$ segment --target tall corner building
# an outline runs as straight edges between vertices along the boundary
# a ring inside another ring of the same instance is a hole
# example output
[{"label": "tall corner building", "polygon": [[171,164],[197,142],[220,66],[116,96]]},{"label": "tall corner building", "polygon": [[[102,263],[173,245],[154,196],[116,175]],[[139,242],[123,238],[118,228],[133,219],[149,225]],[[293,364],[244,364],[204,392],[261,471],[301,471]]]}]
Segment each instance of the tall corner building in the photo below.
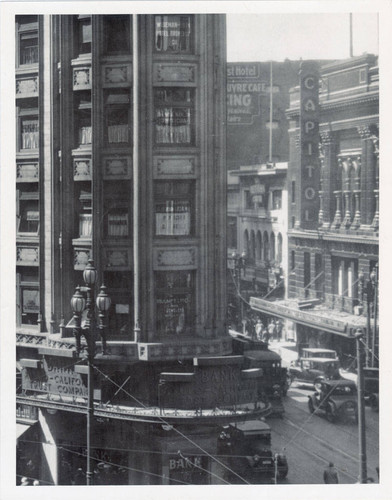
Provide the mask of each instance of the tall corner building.
[{"label": "tall corner building", "polygon": [[[243,356],[234,356],[226,325],[226,41],[224,15],[118,15],[16,16],[16,109],[17,131],[16,163],[17,221],[17,385],[18,453],[17,474],[40,479],[43,484],[73,484],[78,468],[85,470],[87,385],[86,342],[82,335],[82,354],[76,353],[75,320],[70,303],[77,285],[85,295],[83,272],[91,258],[97,271],[95,298],[104,283],[112,304],[104,321],[108,351],[102,355],[97,316],[90,331],[96,335],[97,352],[94,361],[94,435],[92,450],[95,471],[101,484],[153,484],[210,483],[221,466],[210,457],[216,450],[219,424],[262,414],[264,406],[256,401],[256,381],[243,368]],[[252,403],[252,409],[241,410],[242,403]],[[88,325],[83,311],[82,328]]]}]

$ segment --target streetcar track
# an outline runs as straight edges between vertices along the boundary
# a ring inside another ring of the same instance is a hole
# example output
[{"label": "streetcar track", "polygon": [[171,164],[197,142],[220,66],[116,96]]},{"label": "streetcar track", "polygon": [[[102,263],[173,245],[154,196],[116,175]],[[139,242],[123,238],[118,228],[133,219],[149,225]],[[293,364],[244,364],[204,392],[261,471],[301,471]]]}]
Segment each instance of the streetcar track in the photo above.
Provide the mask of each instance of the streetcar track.
[{"label": "streetcar track", "polygon": [[[309,455],[317,458],[324,464],[328,463],[329,461],[330,460],[326,460],[323,456],[320,456],[317,452],[313,452],[308,449],[302,445],[294,441],[290,443],[304,452]],[[339,472],[343,475],[347,476],[351,479],[356,480],[357,478],[358,477],[351,475],[348,471],[341,468],[339,468]],[[282,438],[286,437],[282,434],[276,431],[273,431]],[[331,447],[331,451],[335,451],[335,449]],[[359,462],[359,460],[357,459],[353,459],[357,462]]]},{"label": "streetcar track", "polygon": [[[306,430],[302,427],[301,427],[291,420],[285,416],[284,421],[285,421],[290,425],[300,431],[314,439],[315,439],[322,444],[329,450],[334,452],[338,452],[354,461],[358,463],[359,462],[358,458],[353,456],[338,448],[332,446],[326,441],[315,434],[312,433]],[[293,444],[296,441],[292,441]]]},{"label": "streetcar track", "polygon": [[[306,414],[310,417],[314,416],[318,416],[317,411],[313,414],[309,415],[308,411],[306,410],[301,406],[300,405],[301,403],[297,404],[293,403],[293,406],[298,410]],[[343,432],[349,436],[354,439],[358,439],[358,438],[357,434],[352,433],[347,427],[342,428],[344,427],[339,426],[339,427]],[[374,449],[378,450],[378,447],[370,442],[370,445],[375,448]],[[377,432],[372,430],[373,429],[366,429],[367,431],[371,431],[376,433],[377,435]],[[294,402],[295,400],[291,397],[290,399]],[[303,397],[308,397],[307,395]],[[289,394],[288,397],[290,397]],[[306,404],[305,401],[304,404]]]}]

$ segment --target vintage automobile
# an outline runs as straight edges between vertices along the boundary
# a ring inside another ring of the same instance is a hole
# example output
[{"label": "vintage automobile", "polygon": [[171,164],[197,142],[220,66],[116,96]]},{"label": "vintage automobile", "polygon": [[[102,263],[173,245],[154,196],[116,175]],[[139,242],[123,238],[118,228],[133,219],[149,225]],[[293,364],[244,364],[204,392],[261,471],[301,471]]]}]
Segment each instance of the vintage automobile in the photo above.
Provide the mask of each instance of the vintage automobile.
[{"label": "vintage automobile", "polygon": [[364,393],[365,403],[369,404],[373,411],[379,411],[379,368],[369,367],[363,367],[364,387]]},{"label": "vintage automobile", "polygon": [[264,420],[253,420],[242,423],[230,424],[221,428],[218,440],[218,452],[221,457],[220,460],[224,459],[235,474],[232,474],[227,478],[230,483],[242,483],[237,476],[243,478],[248,482],[252,484],[263,484],[274,483],[278,480],[283,480],[288,475],[288,463],[285,454],[274,453],[271,448],[271,428]]},{"label": "vintage automobile", "polygon": [[308,406],[310,413],[314,413],[320,410],[324,412],[328,421],[333,422],[338,419],[346,421],[351,420],[358,422],[358,401],[357,390],[355,382],[349,380],[341,379],[339,380],[323,380],[316,383],[316,390],[312,395],[308,397]]},{"label": "vintage automobile", "polygon": [[304,358],[318,358],[339,359],[335,350],[320,348],[303,348],[301,351],[301,357]]},{"label": "vintage automobile", "polygon": [[306,358],[302,358],[297,362],[293,363],[288,370],[288,377],[290,385],[294,381],[302,385],[315,385],[316,382],[321,380],[338,379],[341,377],[339,371],[340,365],[339,360],[334,358],[312,358],[308,357]]}]

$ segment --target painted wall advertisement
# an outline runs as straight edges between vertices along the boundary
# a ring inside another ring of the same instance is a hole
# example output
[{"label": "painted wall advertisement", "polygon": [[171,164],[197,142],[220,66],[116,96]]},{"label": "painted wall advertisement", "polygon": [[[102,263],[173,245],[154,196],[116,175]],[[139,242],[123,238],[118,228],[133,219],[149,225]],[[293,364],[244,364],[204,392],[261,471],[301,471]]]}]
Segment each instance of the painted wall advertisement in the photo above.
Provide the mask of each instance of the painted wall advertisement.
[{"label": "painted wall advertisement", "polygon": [[252,125],[255,116],[260,116],[260,96],[267,91],[266,81],[261,81],[260,74],[260,67],[258,63],[227,63],[227,121],[229,125]]}]

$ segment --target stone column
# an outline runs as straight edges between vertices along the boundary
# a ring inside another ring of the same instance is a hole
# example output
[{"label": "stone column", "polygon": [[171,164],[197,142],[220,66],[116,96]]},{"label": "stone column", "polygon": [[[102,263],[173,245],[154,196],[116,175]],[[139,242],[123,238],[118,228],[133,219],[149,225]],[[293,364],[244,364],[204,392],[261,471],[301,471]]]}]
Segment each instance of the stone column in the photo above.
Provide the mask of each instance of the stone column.
[{"label": "stone column", "polygon": [[328,131],[324,131],[320,133],[320,163],[321,167],[320,178],[320,190],[319,194],[320,198],[319,223],[322,228],[329,229],[332,221],[333,188],[332,183],[332,178],[333,160],[335,153],[335,148],[336,144],[333,140],[332,132]]},{"label": "stone column", "polygon": [[375,168],[374,153],[373,149],[371,128],[368,125],[356,127],[361,138],[362,152],[362,174],[360,182],[361,196],[361,226],[365,229],[370,227],[374,218],[375,210],[374,190],[376,189],[375,182]]},{"label": "stone column", "polygon": [[337,229],[339,228],[342,222],[341,201],[342,191],[338,190],[340,191],[334,191],[333,193],[335,197],[336,201],[336,208],[334,218],[332,224],[332,228]]}]

